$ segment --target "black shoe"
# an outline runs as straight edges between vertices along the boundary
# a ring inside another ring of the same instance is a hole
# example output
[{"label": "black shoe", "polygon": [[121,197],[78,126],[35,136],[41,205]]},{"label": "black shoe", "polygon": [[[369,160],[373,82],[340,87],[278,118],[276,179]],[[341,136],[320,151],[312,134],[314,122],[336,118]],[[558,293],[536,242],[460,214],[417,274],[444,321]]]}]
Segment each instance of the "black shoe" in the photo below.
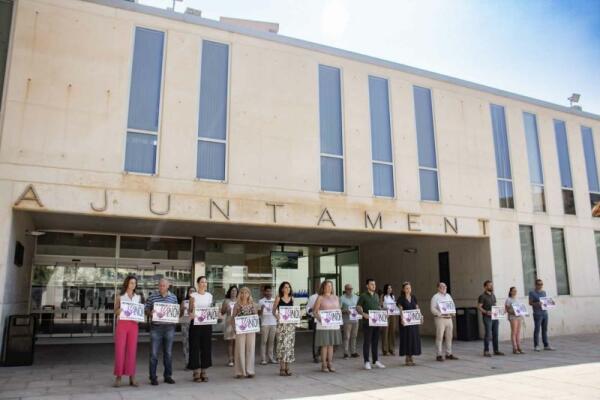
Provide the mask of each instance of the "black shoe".
[{"label": "black shoe", "polygon": [[502,352],[498,351],[494,351],[494,355],[499,356],[503,356],[506,355]]},{"label": "black shoe", "polygon": [[318,358],[316,357],[313,358],[313,363],[319,363],[320,362]]},{"label": "black shoe", "polygon": [[359,354],[357,353],[352,353],[351,356],[353,358],[358,358],[359,356]]},{"label": "black shoe", "polygon": [[173,377],[165,377],[164,380],[165,383],[170,384],[175,384],[175,381],[171,378]]},{"label": "black shoe", "polygon": [[444,360],[445,359],[441,356],[437,356],[436,359],[436,361],[443,362]]},{"label": "black shoe", "polygon": [[151,385],[155,386],[159,385],[158,380],[155,378],[152,379],[151,377],[150,381]]},{"label": "black shoe", "polygon": [[348,354],[344,354],[343,359],[348,359],[349,357],[349,355]]}]

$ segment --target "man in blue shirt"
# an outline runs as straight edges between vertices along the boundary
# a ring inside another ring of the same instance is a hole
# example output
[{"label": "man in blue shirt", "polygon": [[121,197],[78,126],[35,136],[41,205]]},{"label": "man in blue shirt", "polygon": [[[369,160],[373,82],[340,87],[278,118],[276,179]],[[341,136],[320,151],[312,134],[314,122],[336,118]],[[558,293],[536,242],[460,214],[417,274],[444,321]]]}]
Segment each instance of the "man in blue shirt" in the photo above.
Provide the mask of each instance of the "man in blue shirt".
[{"label": "man in blue shirt", "polygon": [[540,329],[541,327],[542,341],[544,346],[544,350],[554,350],[554,348],[549,345],[547,334],[548,320],[548,315],[547,311],[542,309],[542,305],[540,301],[540,297],[546,297],[546,293],[543,289],[543,281],[540,279],[536,279],[535,284],[535,290],[529,291],[529,304],[533,307],[534,329],[534,351],[541,351],[539,344],[539,337]]},{"label": "man in blue shirt", "polygon": [[[172,379],[172,348],[174,337],[176,324],[160,322],[151,322],[151,352],[149,370],[149,377],[152,385],[158,385],[157,375],[156,375],[158,360],[158,354],[161,346],[163,347],[164,383],[173,384],[176,382]],[[159,280],[159,291],[149,296],[145,306],[146,314],[152,318],[154,303],[163,303],[178,304],[178,300],[176,296],[169,291],[169,282],[165,277]]]}]

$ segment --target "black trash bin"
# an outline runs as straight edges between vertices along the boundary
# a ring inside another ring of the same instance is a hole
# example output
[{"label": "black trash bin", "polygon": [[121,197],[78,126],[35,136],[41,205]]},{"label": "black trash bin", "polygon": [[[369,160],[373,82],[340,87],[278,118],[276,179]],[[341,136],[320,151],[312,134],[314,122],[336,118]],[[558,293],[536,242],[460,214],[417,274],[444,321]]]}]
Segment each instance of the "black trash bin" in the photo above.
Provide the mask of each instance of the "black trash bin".
[{"label": "black trash bin", "polygon": [[17,366],[32,365],[33,361],[34,349],[35,319],[33,315],[12,315],[7,318],[7,323],[5,327],[3,338],[3,344],[1,361],[3,366]]},{"label": "black trash bin", "polygon": [[460,307],[456,309],[457,331],[457,339],[464,341],[471,341],[479,339],[479,332],[477,308],[473,307]]}]

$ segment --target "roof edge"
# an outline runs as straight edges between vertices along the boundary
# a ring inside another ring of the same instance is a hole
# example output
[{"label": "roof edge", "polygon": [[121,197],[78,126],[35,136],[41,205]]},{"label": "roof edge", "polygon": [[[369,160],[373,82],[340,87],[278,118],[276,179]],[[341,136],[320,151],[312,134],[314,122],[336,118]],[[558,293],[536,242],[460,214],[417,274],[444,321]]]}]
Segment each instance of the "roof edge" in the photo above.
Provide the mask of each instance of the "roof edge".
[{"label": "roof edge", "polygon": [[586,111],[582,111],[550,102],[473,82],[391,61],[329,46],[282,35],[255,30],[189,14],[175,12],[171,10],[163,9],[123,0],[79,0],[81,1],[165,18],[221,30],[298,47],[356,61],[370,64],[403,72],[447,83],[458,85],[466,88],[536,105],[557,111],[600,121],[600,115]]}]

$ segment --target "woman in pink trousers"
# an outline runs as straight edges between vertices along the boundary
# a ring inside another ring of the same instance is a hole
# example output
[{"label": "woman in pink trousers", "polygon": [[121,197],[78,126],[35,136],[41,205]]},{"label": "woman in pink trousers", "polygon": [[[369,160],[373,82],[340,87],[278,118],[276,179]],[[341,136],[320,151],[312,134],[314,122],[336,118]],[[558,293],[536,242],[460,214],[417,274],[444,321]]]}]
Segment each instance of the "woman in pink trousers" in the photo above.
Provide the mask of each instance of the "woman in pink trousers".
[{"label": "woman in pink trousers", "polygon": [[121,303],[125,302],[136,303],[141,303],[141,296],[136,294],[137,280],[135,276],[130,275],[125,278],[120,294],[116,296],[115,305],[116,327],[114,340],[115,346],[115,354],[114,369],[115,381],[114,386],[118,388],[121,384],[121,376],[129,376],[129,385],[136,387],[139,385],[135,379],[136,369],[136,359],[138,336],[138,322],[130,320],[120,319],[121,309]]}]

